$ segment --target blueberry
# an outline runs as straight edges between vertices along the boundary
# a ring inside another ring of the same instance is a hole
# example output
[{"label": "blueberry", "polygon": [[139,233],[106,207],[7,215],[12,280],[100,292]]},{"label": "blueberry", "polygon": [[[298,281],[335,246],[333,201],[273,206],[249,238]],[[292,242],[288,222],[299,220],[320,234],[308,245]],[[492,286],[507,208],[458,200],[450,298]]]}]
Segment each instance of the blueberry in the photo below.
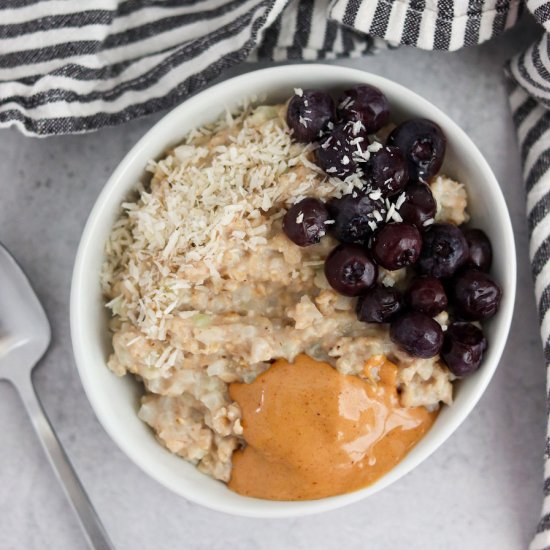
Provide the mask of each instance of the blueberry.
[{"label": "blueberry", "polygon": [[334,120],[334,104],[332,98],[326,92],[315,90],[304,90],[301,94],[297,94],[293,96],[288,105],[287,112],[287,122],[289,126],[293,131],[293,136],[297,141],[304,142],[312,142],[318,139],[322,133],[326,131],[330,125]]},{"label": "blueberry", "polygon": [[415,183],[408,185],[405,191],[405,200],[397,210],[400,215],[405,222],[415,225],[418,229],[422,230],[426,229],[428,223],[434,219],[436,212],[436,202],[428,185],[421,183]]},{"label": "blueberry", "polygon": [[441,356],[451,372],[457,376],[462,376],[470,374],[478,369],[482,361],[484,351],[487,349],[487,341],[481,329],[470,323],[460,322],[455,322],[450,325],[445,333],[443,344],[441,351]]},{"label": "blueberry", "polygon": [[407,164],[403,155],[399,148],[392,146],[386,146],[371,154],[369,161],[364,170],[366,179],[370,187],[380,190],[383,197],[389,197],[401,192],[405,187],[408,181],[408,169]]},{"label": "blueberry", "polygon": [[375,285],[359,297],[356,309],[358,320],[363,322],[376,323],[383,323],[388,322],[394,318],[403,308],[403,302],[402,295],[397,289],[380,285]]},{"label": "blueberry", "polygon": [[380,229],[372,236],[371,249],[373,257],[378,264],[389,270],[396,270],[414,264],[419,258],[422,246],[422,238],[418,230],[415,226],[404,223],[389,223]]},{"label": "blueberry", "polygon": [[487,274],[476,269],[469,269],[465,270],[456,276],[452,282],[451,291],[451,297],[458,314],[464,319],[471,320],[484,320],[494,316],[498,310],[502,295],[502,291],[499,285]]},{"label": "blueberry", "polygon": [[421,255],[418,264],[419,271],[423,274],[439,278],[452,276],[468,259],[468,246],[465,237],[457,226],[447,223],[438,223],[430,226],[423,236],[423,246]]},{"label": "blueberry", "polygon": [[358,85],[345,91],[338,99],[337,113],[340,118],[345,121],[360,121],[364,126],[366,132],[370,134],[374,133],[388,123],[390,114],[388,99],[385,96],[378,88],[368,85]]},{"label": "blueberry", "polygon": [[318,243],[322,237],[326,234],[327,225],[325,223],[329,218],[328,211],[323,202],[315,198],[305,198],[292,206],[287,212],[283,219],[283,230],[287,237],[296,244],[303,247]]},{"label": "blueberry", "polygon": [[465,229],[464,233],[469,249],[469,257],[467,263],[470,266],[478,268],[483,271],[487,271],[490,269],[492,262],[492,248],[490,240],[482,230],[478,229]]},{"label": "blueberry", "polygon": [[329,230],[333,236],[341,242],[350,243],[365,243],[375,227],[376,219],[374,213],[377,211],[382,217],[386,214],[384,202],[379,199],[372,199],[369,194],[361,190],[357,190],[352,193],[344,195],[340,198],[331,199],[327,204],[330,215],[334,220],[334,224],[329,225]]},{"label": "blueberry", "polygon": [[447,307],[448,302],[444,287],[440,280],[434,277],[421,277],[413,280],[409,286],[406,295],[406,302],[414,310],[419,311],[433,317],[442,312]]},{"label": "blueberry", "polygon": [[359,171],[362,164],[367,162],[366,148],[369,146],[369,140],[367,134],[359,125],[349,122],[336,125],[331,132],[320,141],[320,145],[316,150],[316,160],[318,165],[330,176],[335,176],[343,178]]},{"label": "blueberry", "polygon": [[334,249],[326,259],[324,269],[327,280],[332,287],[340,293],[347,296],[357,296],[372,286],[376,281],[378,274],[378,270],[376,265],[372,260],[364,247],[354,244],[341,244]]},{"label": "blueberry", "polygon": [[421,181],[428,183],[436,174],[442,166],[446,148],[446,139],[440,127],[432,121],[425,119],[412,119],[402,123],[393,130],[388,138],[388,144],[398,146],[402,151],[408,162],[410,179],[416,181]]},{"label": "blueberry", "polygon": [[440,351],[443,341],[443,332],[440,325],[430,317],[422,313],[413,311],[405,313],[392,322],[390,328],[390,339],[410,355],[415,357],[428,358],[436,356]]}]

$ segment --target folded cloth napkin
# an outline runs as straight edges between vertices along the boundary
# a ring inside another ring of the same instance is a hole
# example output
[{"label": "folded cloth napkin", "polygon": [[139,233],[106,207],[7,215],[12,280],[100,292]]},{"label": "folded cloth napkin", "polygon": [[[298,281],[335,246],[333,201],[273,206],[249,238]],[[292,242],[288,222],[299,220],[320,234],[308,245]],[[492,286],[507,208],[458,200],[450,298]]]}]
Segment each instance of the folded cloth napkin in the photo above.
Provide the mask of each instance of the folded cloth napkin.
[{"label": "folded cloth napkin", "polygon": [[338,56],[364,54],[374,49],[377,41],[329,19],[329,0],[305,1],[269,0],[71,0],[3,0],[0,4],[0,126],[14,124],[24,133],[40,136],[91,131],[174,106],[186,96],[203,88],[224,70],[246,59],[254,49],[257,58],[274,60],[334,58]]},{"label": "folded cloth napkin", "polygon": [[510,104],[519,142],[526,192],[526,205],[530,242],[530,256],[542,339],[547,371],[547,431],[544,458],[544,495],[541,518],[529,550],[550,550],[550,544],[550,109],[550,34],[550,2],[538,0],[527,0],[527,7],[546,31],[539,40],[526,51],[509,62],[506,68],[510,83]]},{"label": "folded cloth napkin", "polygon": [[[174,106],[186,96],[201,89],[225,69],[246,59],[283,61],[289,59],[312,60],[361,55],[401,43],[425,49],[453,50],[481,43],[515,24],[524,4],[519,0],[75,0],[3,0],[0,6],[0,126],[16,125],[25,134],[40,136],[91,131]],[[544,33],[538,42],[507,65],[506,72],[510,85],[510,104],[518,135],[526,185],[528,222],[531,235],[530,252],[547,369],[550,364],[550,37]],[[530,550],[550,550],[550,423],[546,441],[543,513]],[[546,32],[550,32],[550,0],[527,0],[526,5]],[[550,413],[550,380],[547,385]]]},{"label": "folded cloth napkin", "polygon": [[15,125],[24,133],[40,136],[91,131],[174,106],[188,95],[201,89],[225,69],[248,58],[280,61],[290,59],[324,59],[365,54],[385,46],[386,41],[409,44],[428,49],[453,49],[482,42],[514,23],[521,4],[518,0],[168,0],[4,0],[0,4],[0,126]]}]

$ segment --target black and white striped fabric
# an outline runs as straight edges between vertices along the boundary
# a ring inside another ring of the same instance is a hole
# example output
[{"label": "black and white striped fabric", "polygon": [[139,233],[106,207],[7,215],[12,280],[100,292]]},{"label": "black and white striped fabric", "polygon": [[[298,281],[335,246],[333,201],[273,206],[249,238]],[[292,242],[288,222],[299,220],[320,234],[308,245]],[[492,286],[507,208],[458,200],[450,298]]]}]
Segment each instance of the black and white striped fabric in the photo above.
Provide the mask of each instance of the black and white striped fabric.
[{"label": "black and white striped fabric", "polygon": [[184,98],[204,87],[224,70],[244,60],[311,60],[363,55],[392,43],[405,43],[428,49],[453,49],[482,42],[514,23],[519,13],[519,0],[145,0],[3,0],[0,4],[0,126],[16,125],[24,133],[40,136],[56,134],[86,132],[172,107]]},{"label": "black and white striped fabric", "polygon": [[498,34],[515,23],[520,14],[522,3],[518,0],[335,0],[331,9],[330,16],[336,20],[359,31],[383,38],[390,42],[409,45],[428,50],[456,50],[463,47],[479,44]]},{"label": "black and white striped fabric", "polygon": [[14,124],[24,133],[41,136],[54,134],[86,132],[172,107],[188,95],[201,89],[226,69],[253,55],[261,59],[316,59],[369,53],[385,42],[367,37],[328,18],[329,0],[163,0],[3,0],[0,4],[0,127]]},{"label": "black and white striped fabric", "polygon": [[[226,69],[244,60],[312,60],[361,55],[403,43],[424,49],[454,50],[490,39],[515,23],[524,5],[521,0],[1,0],[0,5],[0,126],[16,125],[25,134],[40,136],[91,131],[174,106],[188,95],[201,89]],[[517,130],[526,185],[528,222],[531,235],[530,251],[548,375],[548,413],[550,409],[550,37],[544,33],[539,41],[505,67],[510,84],[510,105]],[[550,421],[545,454],[544,500],[542,516],[530,550],[550,550]],[[526,0],[526,6],[549,34],[550,30],[550,0]]]},{"label": "black and white striped fabric", "polygon": [[[548,33],[544,35],[525,52],[508,63],[506,70],[510,83],[510,104],[517,133],[523,167],[523,174],[526,188],[528,225],[530,233],[530,254],[544,353],[547,369],[547,432],[544,456],[544,482],[543,489],[544,497],[541,516],[530,550],[550,550],[550,42]],[[527,5],[529,9],[545,29],[546,33],[550,32],[550,1],[528,0]]]},{"label": "black and white striped fabric", "polygon": [[[530,233],[530,256],[535,286],[535,292],[547,370],[547,414],[550,413],[550,194],[550,113],[545,106],[527,93],[523,87],[512,81],[510,87],[510,103],[518,137],[523,166],[523,174],[526,187],[528,225]],[[547,427],[547,437],[544,455],[544,498],[541,516],[530,550],[550,550],[550,416]],[[517,67],[525,62],[518,58],[513,64]]]}]

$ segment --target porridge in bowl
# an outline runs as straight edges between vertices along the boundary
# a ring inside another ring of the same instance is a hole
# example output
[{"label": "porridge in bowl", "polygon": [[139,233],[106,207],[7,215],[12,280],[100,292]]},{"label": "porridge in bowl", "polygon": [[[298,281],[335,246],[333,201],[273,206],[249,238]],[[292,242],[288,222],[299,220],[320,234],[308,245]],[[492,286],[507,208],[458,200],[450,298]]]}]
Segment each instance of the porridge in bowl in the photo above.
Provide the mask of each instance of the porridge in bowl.
[{"label": "porridge in bowl", "polygon": [[116,375],[134,374],[145,386],[138,416],[153,429],[160,443],[241,494],[279,500],[311,499],[352,491],[375,481],[400,461],[431,426],[441,405],[452,405],[453,380],[478,369],[487,343],[478,323],[497,312],[501,290],[487,273],[491,260],[490,244],[482,231],[457,227],[468,221],[466,188],[440,172],[446,141],[436,124],[419,118],[393,126],[384,96],[374,87],[362,85],[345,91],[336,105],[326,92],[297,90],[287,105],[250,106],[190,133],[183,142],[147,168],[152,177],[127,201],[107,243],[102,285],[112,316],[113,350],[108,365]]}]

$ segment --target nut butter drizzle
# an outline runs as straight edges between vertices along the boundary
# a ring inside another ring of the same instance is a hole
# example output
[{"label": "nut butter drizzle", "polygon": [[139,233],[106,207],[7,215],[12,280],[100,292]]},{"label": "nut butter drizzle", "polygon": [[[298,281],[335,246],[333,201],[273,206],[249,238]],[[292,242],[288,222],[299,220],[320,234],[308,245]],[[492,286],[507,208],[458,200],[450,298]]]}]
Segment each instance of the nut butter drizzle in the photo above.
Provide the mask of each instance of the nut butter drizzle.
[{"label": "nut butter drizzle", "polygon": [[371,484],[396,465],[423,436],[432,425],[437,413],[427,411],[424,407],[404,408],[400,406],[395,377],[397,367],[382,356],[374,356],[365,366],[365,375],[377,369],[378,379],[375,383],[339,373],[328,364],[316,361],[305,355],[299,355],[293,365],[280,359],[250,384],[235,383],[230,385],[230,395],[242,408],[244,435],[248,446],[233,455],[233,469],[229,487],[240,494],[272,500],[298,500],[315,499],[349,492]]}]

